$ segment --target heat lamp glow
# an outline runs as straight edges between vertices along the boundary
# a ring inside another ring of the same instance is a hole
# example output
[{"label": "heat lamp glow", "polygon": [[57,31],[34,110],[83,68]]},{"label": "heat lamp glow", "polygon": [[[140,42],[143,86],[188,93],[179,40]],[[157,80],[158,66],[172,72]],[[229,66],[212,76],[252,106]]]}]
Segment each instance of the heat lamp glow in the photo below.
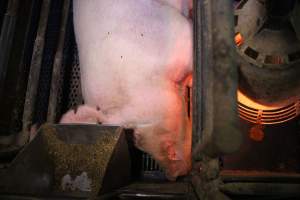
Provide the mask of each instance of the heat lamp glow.
[{"label": "heat lamp glow", "polygon": [[241,92],[239,91],[237,92],[238,104],[238,109],[240,118],[255,124],[277,124],[285,122],[290,120],[298,116],[300,111],[300,105],[299,101],[296,102],[283,107],[273,106],[268,106],[260,104],[256,102],[249,98]]},{"label": "heat lamp glow", "polygon": [[235,42],[238,47],[242,45],[244,43],[244,39],[240,33],[236,33],[235,38],[234,37]]}]

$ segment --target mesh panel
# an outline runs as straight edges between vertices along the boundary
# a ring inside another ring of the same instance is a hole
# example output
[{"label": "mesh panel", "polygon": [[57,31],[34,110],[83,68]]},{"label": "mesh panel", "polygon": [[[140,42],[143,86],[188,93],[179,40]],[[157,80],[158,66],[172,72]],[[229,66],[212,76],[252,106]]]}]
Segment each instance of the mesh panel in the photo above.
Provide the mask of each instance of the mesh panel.
[{"label": "mesh panel", "polygon": [[63,89],[58,98],[61,105],[61,107],[58,115],[60,115],[77,106],[84,103],[83,102],[81,93],[80,76],[80,72],[78,56],[77,51],[74,40],[72,40],[70,44],[67,45],[69,50],[64,53],[65,55],[63,56],[69,57],[63,68],[62,76],[64,76]]},{"label": "mesh panel", "polygon": [[71,108],[83,103],[83,101],[81,93],[80,74],[79,60],[78,57],[77,51],[75,51],[71,74],[70,86],[69,97],[68,108]]},{"label": "mesh panel", "polygon": [[83,103],[81,92],[80,77],[80,71],[78,54],[75,40],[73,24],[72,7],[70,10],[70,15],[68,21],[64,51],[64,60],[61,74],[64,78],[63,77],[62,89],[59,96],[60,107],[58,110],[58,115],[59,117],[70,109],[75,107]]},{"label": "mesh panel", "polygon": [[76,46],[73,26],[72,5],[69,13],[67,26],[66,31],[66,35],[64,44],[63,59],[63,65],[61,69],[61,80],[60,78],[61,83],[61,87],[59,90],[58,96],[57,115],[57,121],[59,121],[61,115],[71,108],[83,103],[82,102],[80,84],[80,78],[79,63]]}]

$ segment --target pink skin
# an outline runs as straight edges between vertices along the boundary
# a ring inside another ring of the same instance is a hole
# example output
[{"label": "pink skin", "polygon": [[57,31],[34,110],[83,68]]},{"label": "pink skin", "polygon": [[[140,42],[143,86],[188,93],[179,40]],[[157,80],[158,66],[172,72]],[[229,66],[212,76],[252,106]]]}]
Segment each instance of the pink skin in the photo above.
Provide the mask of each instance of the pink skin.
[{"label": "pink skin", "polygon": [[191,167],[191,123],[187,116],[186,103],[184,94],[192,73],[192,29],[191,22],[185,13],[189,13],[184,9],[189,8],[189,0],[109,0],[74,0],[74,24],[77,44],[79,49],[79,56],[81,71],[82,92],[86,105],[79,106],[77,112],[69,111],[62,116],[61,123],[90,123],[115,124],[134,129],[135,143],[136,147],[150,154],[164,169],[169,180],[175,180],[177,176],[187,174]]}]

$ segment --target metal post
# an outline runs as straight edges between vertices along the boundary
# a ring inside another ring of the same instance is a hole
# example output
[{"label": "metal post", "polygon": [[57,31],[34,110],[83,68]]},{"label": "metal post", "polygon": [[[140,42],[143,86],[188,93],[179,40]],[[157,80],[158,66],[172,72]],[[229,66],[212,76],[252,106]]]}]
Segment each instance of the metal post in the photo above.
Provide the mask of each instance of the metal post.
[{"label": "metal post", "polygon": [[59,38],[58,45],[55,56],[54,61],[52,75],[50,94],[49,101],[47,120],[47,122],[53,123],[56,121],[57,115],[57,106],[59,91],[60,86],[61,82],[61,71],[63,56],[63,50],[64,48],[66,31],[68,19],[70,6],[70,0],[65,0],[63,6],[62,17]]},{"label": "metal post", "polygon": [[220,181],[219,174],[220,170],[218,157],[238,150],[242,140],[238,128],[237,102],[236,97],[238,80],[237,75],[237,66],[235,63],[235,56],[233,12],[233,2],[230,0],[194,0],[194,55],[193,98],[193,169],[191,173],[192,183],[199,198],[202,199],[216,199],[221,200],[228,199],[219,189]]},{"label": "metal post", "polygon": [[228,0],[221,1],[215,0],[203,0],[199,1],[194,1],[196,7],[194,23],[195,33],[194,38],[194,49],[195,67],[194,71],[193,128],[193,135],[199,139],[198,144],[194,143],[194,158],[203,153],[211,157],[216,157],[233,152],[239,149],[241,142],[241,135],[238,129],[237,101],[236,98],[238,79],[237,72],[237,66],[235,62],[234,28],[233,21],[233,10],[232,1]]},{"label": "metal post", "polygon": [[39,78],[42,61],[44,47],[45,41],[45,35],[47,27],[49,13],[50,11],[51,0],[43,0],[40,17],[39,24],[35,41],[29,74],[26,94],[23,117],[23,130],[19,134],[17,140],[17,145],[22,146],[28,142],[30,132],[30,128],[32,124],[32,120],[37,93]]}]

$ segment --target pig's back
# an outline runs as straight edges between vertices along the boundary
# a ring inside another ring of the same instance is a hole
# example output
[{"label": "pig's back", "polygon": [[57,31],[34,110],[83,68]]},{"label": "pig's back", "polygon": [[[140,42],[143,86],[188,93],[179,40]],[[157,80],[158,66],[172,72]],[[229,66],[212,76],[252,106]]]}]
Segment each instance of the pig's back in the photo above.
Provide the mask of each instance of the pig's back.
[{"label": "pig's back", "polygon": [[189,21],[175,9],[166,5],[161,4],[155,0],[74,0],[74,20],[76,39],[79,51],[83,96],[87,104],[100,106],[101,109],[108,109],[111,107],[121,107],[127,102],[132,101],[136,88],[142,89],[144,84],[147,88],[154,88],[159,85],[164,86],[169,81],[177,81],[183,73],[182,72],[187,65],[191,65],[192,48],[191,25]]}]

